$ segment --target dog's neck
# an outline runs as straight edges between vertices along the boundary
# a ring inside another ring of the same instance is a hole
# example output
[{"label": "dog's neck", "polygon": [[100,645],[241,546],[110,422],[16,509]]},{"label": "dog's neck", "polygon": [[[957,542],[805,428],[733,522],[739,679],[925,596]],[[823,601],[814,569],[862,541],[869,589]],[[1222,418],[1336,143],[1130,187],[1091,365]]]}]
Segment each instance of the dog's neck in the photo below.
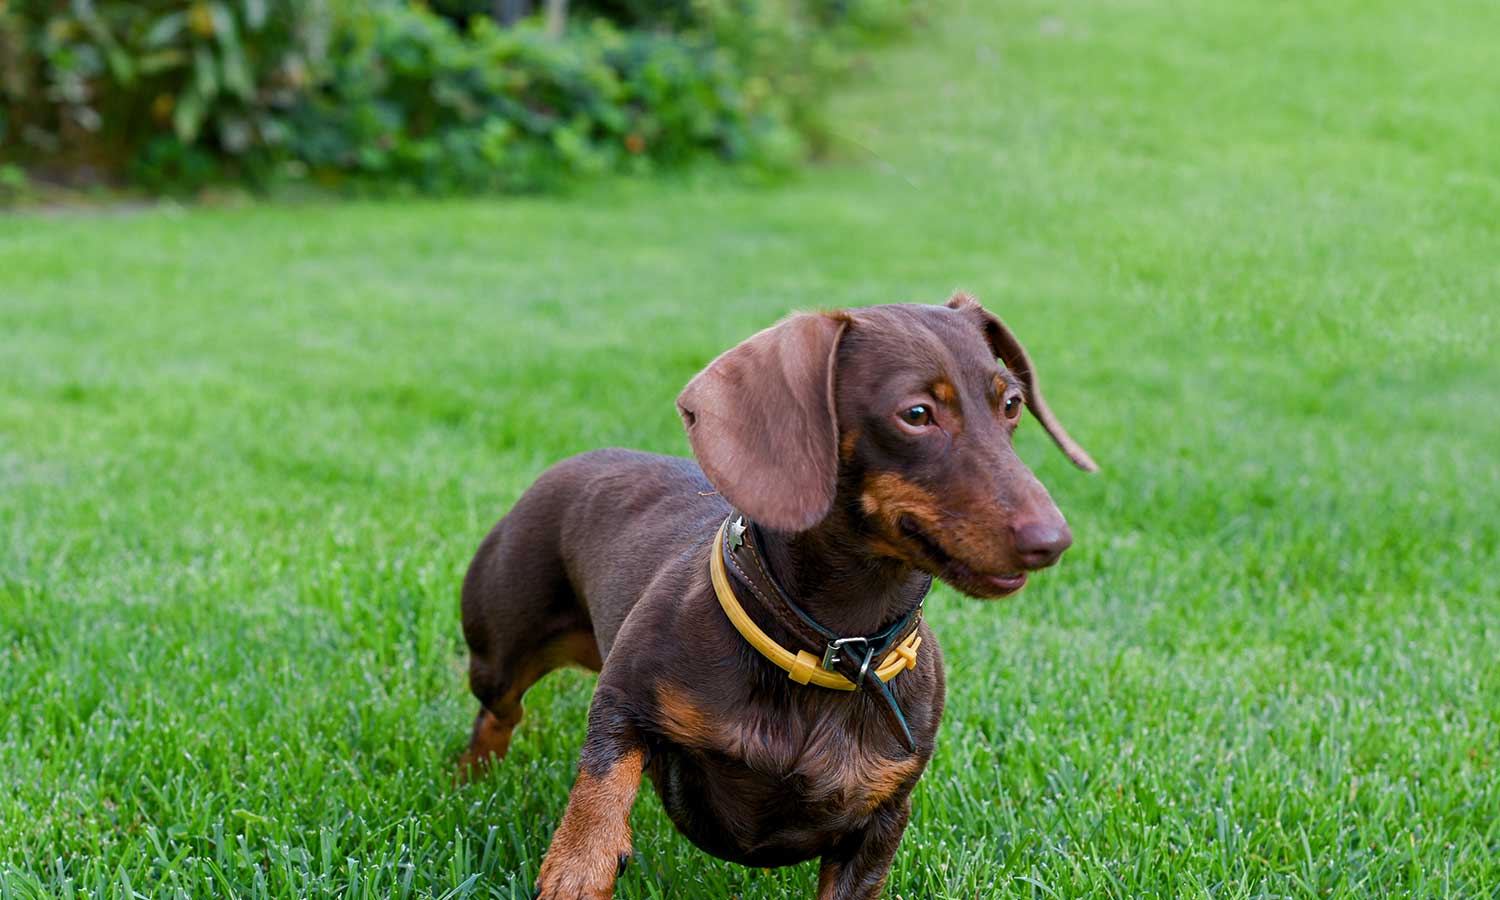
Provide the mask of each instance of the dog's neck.
[{"label": "dog's neck", "polygon": [[910,611],[925,593],[929,582],[927,576],[902,562],[872,555],[845,512],[836,504],[834,511],[813,529],[795,534],[763,530],[763,555],[773,576],[806,613],[831,631],[848,636],[870,634],[884,628]]}]

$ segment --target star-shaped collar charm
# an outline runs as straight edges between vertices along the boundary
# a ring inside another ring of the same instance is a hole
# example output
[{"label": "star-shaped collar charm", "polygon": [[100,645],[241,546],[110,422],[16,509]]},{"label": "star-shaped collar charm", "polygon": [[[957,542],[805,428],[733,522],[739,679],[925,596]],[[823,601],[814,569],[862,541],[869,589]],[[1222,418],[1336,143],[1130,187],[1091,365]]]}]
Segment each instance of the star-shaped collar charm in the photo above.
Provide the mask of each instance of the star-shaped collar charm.
[{"label": "star-shaped collar charm", "polygon": [[737,549],[744,544],[744,535],[748,527],[743,517],[738,517],[728,525],[726,542],[731,550]]}]

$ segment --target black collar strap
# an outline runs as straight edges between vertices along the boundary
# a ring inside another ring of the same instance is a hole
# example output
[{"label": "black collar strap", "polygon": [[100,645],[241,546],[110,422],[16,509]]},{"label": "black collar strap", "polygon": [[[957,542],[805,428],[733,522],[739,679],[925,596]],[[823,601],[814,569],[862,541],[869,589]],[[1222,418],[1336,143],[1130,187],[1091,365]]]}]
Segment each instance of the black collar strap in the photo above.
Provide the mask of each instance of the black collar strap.
[{"label": "black collar strap", "polygon": [[764,542],[758,527],[740,514],[732,512],[722,529],[725,538],[715,552],[721,552],[726,567],[757,601],[760,607],[801,643],[816,649],[823,670],[841,674],[857,688],[878,699],[883,713],[893,731],[900,737],[909,752],[915,752],[916,745],[904,716],[888,685],[873,670],[872,666],[909,638],[920,625],[923,601],[931,586],[930,576],[912,608],[888,626],[873,634],[856,636],[841,636],[819,623],[797,604],[770,572],[760,548]]}]

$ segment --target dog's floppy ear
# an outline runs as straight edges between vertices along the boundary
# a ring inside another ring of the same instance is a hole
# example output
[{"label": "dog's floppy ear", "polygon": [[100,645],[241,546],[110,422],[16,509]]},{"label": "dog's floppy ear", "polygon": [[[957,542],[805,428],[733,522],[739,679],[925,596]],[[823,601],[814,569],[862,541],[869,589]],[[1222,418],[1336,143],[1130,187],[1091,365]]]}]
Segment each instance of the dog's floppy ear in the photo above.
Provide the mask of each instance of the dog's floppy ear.
[{"label": "dog's floppy ear", "polygon": [[1022,381],[1026,389],[1025,403],[1055,442],[1077,467],[1087,472],[1097,472],[1099,467],[1087,452],[1073,440],[1051,412],[1042,395],[1036,371],[1023,346],[1011,331],[995,315],[984,309],[973,297],[959,292],[948,301],[947,306],[959,310],[974,310],[981,316],[985,335],[995,356]]},{"label": "dog's floppy ear", "polygon": [[795,314],[720,355],[688,383],[676,401],[694,454],[711,483],[733,506],[764,526],[781,531],[803,531],[820,522],[831,509],[836,489],[838,428],[834,396],[834,371],[839,341],[849,322],[843,314]]}]

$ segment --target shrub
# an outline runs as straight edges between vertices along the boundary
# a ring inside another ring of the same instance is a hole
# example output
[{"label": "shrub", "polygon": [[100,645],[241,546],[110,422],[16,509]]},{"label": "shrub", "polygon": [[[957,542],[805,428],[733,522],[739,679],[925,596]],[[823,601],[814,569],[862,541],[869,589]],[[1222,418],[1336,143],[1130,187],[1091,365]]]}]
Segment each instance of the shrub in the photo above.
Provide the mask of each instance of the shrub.
[{"label": "shrub", "polygon": [[392,179],[434,191],[474,188],[525,189],[549,184],[564,176],[649,167],[654,162],[679,162],[701,152],[769,164],[786,163],[784,148],[797,140],[784,121],[763,111],[764,104],[740,88],[741,75],[728,54],[704,42],[656,32],[623,32],[601,19],[573,31],[565,41],[553,41],[532,25],[502,30],[486,18],[475,18],[464,32],[422,7],[398,6],[373,7],[347,23],[334,54],[334,70],[324,85],[308,93],[294,116],[293,155],[325,180],[344,177]]},{"label": "shrub", "polygon": [[772,113],[817,147],[826,137],[820,117],[825,93],[850,64],[849,47],[867,37],[894,33],[912,16],[910,0],[572,0],[575,7],[594,11],[638,29],[667,29],[714,45],[726,51],[744,77],[744,87],[774,105]]},{"label": "shrub", "polygon": [[438,7],[384,0],[0,0],[0,148],[40,172],[99,172],[161,190],[228,178],[311,177],[324,184],[404,183],[427,191],[537,189],[571,176],[642,170],[707,154],[770,169],[791,165],[819,136],[815,110],[852,34],[889,24],[905,5],[899,0],[575,0],[573,22],[563,39],[548,38],[532,21],[504,30],[482,15],[457,23],[473,0],[443,0]]},{"label": "shrub", "polygon": [[284,118],[310,83],[327,41],[330,18],[321,0],[227,0],[0,0],[0,43],[9,62],[0,73],[0,91],[9,114],[0,126],[0,144],[22,159],[51,172],[95,168],[115,176],[132,167],[158,165],[185,173],[237,169],[264,160],[289,137]]}]

